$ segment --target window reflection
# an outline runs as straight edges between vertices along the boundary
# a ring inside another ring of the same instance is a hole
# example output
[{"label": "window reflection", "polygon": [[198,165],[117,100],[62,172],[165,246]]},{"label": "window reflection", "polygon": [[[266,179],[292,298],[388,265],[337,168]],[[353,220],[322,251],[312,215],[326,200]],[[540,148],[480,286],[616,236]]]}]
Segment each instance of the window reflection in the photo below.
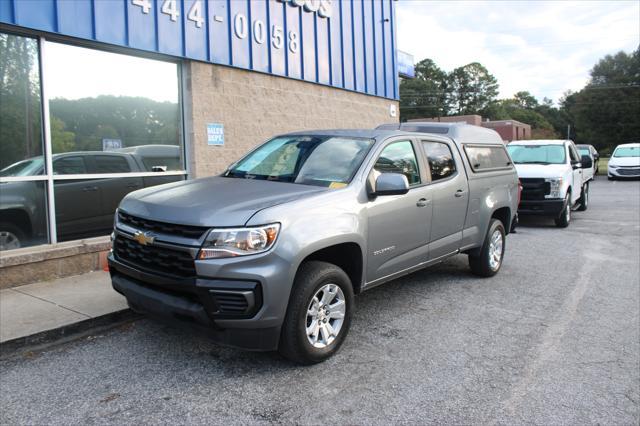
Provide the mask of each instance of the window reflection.
[{"label": "window reflection", "polygon": [[133,177],[117,178],[57,180],[54,185],[54,190],[56,202],[56,220],[58,241],[64,241],[108,235],[112,230],[115,211],[122,198],[130,192],[146,187],[182,180],[184,176],[167,176],[159,175],[148,177]]},{"label": "window reflection", "polygon": [[25,247],[38,244],[48,243],[46,198],[45,193],[46,181],[25,181],[23,182],[8,182],[0,183],[0,251]]},{"label": "window reflection", "polygon": [[[39,65],[38,56],[38,42],[34,39],[0,33],[0,176],[5,176],[5,169],[25,159],[42,155],[43,149],[41,127],[41,107]],[[19,166],[21,175],[26,176],[32,174],[32,170],[24,165]]]},{"label": "window reflection", "polygon": [[47,89],[50,94],[50,103],[52,148],[54,153],[87,152],[126,152],[139,160],[134,166],[114,157],[95,158],[99,162],[94,166],[103,173],[183,170],[178,99],[178,64],[164,62],[55,43],[47,43]]},{"label": "window reflection", "polygon": [[[56,226],[58,241],[107,235],[111,232],[115,210],[124,196],[134,190],[184,179],[182,175],[167,175],[160,172],[184,170],[179,101],[178,65],[56,43],[47,42],[47,59],[43,71],[47,78],[49,101]],[[33,39],[0,33],[0,178],[6,181],[0,183],[0,251],[49,242],[47,199],[47,180],[13,181],[17,178],[36,179],[47,174],[43,147],[38,42]],[[85,174],[115,174],[157,172],[147,177],[84,179]]]}]

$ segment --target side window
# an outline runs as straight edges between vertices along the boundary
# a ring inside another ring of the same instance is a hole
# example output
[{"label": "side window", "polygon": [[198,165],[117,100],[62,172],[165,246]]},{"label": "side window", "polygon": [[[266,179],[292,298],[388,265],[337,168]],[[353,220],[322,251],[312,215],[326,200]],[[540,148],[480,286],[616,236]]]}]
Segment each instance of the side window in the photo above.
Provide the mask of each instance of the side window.
[{"label": "side window", "polygon": [[472,169],[476,172],[493,169],[505,168],[511,166],[511,162],[505,149],[504,146],[483,146],[465,145],[464,149]]},{"label": "side window", "polygon": [[70,157],[65,157],[53,160],[53,173],[57,175],[82,174],[87,172],[85,164],[83,157],[79,156],[74,156]]},{"label": "side window", "polygon": [[425,150],[431,171],[431,178],[433,182],[448,178],[456,173],[456,167],[452,152],[447,144],[439,142],[422,141]]},{"label": "side window", "polygon": [[129,164],[126,159],[120,156],[104,155],[95,155],[95,166],[96,168],[95,173],[126,173],[131,171]]},{"label": "side window", "polygon": [[410,186],[421,184],[419,171],[416,157],[411,141],[401,141],[392,143],[384,148],[374,166],[374,170],[379,174],[386,173],[400,173],[406,176]]},{"label": "side window", "polygon": [[576,149],[571,145],[568,146],[569,150],[570,158],[572,162],[575,161],[580,161],[580,158],[576,151]]}]

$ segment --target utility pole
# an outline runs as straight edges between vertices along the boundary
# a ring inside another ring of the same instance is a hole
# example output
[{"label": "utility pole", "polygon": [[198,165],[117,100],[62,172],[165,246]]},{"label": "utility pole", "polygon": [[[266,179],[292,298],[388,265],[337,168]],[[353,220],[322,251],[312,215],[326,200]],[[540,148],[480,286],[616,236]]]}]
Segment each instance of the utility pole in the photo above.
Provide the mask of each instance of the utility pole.
[{"label": "utility pole", "polygon": [[569,123],[567,126],[567,140],[571,139],[570,138],[570,130],[571,126]]}]

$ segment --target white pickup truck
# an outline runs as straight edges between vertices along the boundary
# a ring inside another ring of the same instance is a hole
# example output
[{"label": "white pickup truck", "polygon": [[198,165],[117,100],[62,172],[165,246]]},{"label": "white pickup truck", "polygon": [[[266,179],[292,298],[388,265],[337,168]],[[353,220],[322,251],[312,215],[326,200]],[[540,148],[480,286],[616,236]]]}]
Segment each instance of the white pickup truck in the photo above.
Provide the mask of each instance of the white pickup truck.
[{"label": "white pickup truck", "polygon": [[513,160],[523,188],[521,201],[518,211],[519,215],[539,215],[553,217],[558,227],[567,227],[571,219],[571,211],[575,208],[582,211],[587,210],[589,199],[589,183],[593,178],[593,162],[589,156],[581,157],[575,144],[570,140],[524,140],[511,142],[507,148]]}]

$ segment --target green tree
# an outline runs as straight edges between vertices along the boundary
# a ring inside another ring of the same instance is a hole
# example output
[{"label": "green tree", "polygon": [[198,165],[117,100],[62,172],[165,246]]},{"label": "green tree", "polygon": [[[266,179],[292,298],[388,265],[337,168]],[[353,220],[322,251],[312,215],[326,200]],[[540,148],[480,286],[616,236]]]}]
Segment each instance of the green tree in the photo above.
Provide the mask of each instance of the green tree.
[{"label": "green tree", "polygon": [[591,144],[604,152],[609,152],[618,144],[628,142],[637,141],[640,130],[640,48],[630,54],[619,52],[614,55],[608,55],[603,58],[592,68],[590,81],[583,89],[576,93],[568,94],[563,101],[562,105],[570,120],[574,123],[575,131],[574,137],[576,142]]},{"label": "green tree", "polygon": [[[50,101],[51,116],[63,122],[65,130],[75,135],[75,142],[71,150],[80,151],[102,150],[102,138],[121,139],[125,147],[149,144],[178,144],[180,135],[179,122],[180,124],[178,103],[158,102],[144,97],[110,96],[99,96],[74,100],[66,99],[54,99]],[[58,150],[54,145],[54,152],[63,152]]]},{"label": "green tree", "polygon": [[75,147],[75,133],[65,130],[65,123],[57,117],[51,117],[51,131],[52,149],[54,153],[59,153],[72,151]]},{"label": "green tree", "polygon": [[534,109],[540,105],[537,100],[530,92],[526,91],[520,91],[515,94],[513,100],[517,106],[521,108],[528,109]]},{"label": "green tree", "polygon": [[427,118],[443,116],[447,115],[447,74],[442,70],[430,59],[424,59],[415,66],[416,77],[413,79],[402,80],[400,84],[400,113],[401,121],[414,118]]},{"label": "green tree", "polygon": [[489,73],[487,69],[479,63],[474,62],[455,69],[448,75],[449,101],[449,110],[454,114],[476,114],[488,107],[496,98],[498,94],[499,86],[495,77]]},{"label": "green tree", "polygon": [[36,40],[7,34],[0,33],[0,169],[26,158],[42,154],[40,86],[38,68],[38,49]]}]

